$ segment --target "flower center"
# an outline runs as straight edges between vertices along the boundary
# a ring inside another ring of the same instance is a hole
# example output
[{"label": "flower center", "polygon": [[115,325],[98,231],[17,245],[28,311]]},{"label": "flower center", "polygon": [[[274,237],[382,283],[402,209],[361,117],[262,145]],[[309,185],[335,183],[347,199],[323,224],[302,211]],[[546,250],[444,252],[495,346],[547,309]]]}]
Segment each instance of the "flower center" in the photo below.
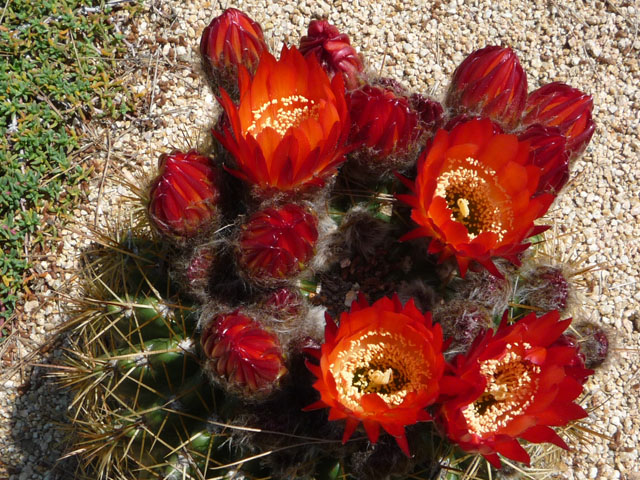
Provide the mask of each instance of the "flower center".
[{"label": "flower center", "polygon": [[506,195],[503,189],[496,181],[496,172],[480,164],[479,160],[469,157],[463,161],[450,159],[453,168],[439,175],[435,195],[445,199],[449,208],[452,212],[451,219],[466,226],[471,241],[483,232],[494,232],[498,237],[498,241],[502,240],[506,232],[511,228],[512,212],[507,205],[497,203],[496,190],[503,199]]},{"label": "flower center", "polygon": [[[472,404],[466,407],[463,411],[469,430],[476,435],[483,435],[489,433],[494,433],[500,428],[504,427],[517,416],[523,414],[533,401],[538,385],[538,376],[541,368],[524,359],[521,354],[515,351],[516,347],[520,347],[519,343],[507,344],[507,353],[500,359],[487,360],[481,363],[480,371],[486,379],[487,383],[484,393]],[[524,343],[523,348],[532,348],[529,344]]]},{"label": "flower center", "polygon": [[253,121],[247,129],[247,133],[256,135],[264,129],[269,127],[274,129],[283,137],[288,129],[297,127],[305,120],[309,118],[318,119],[318,105],[313,101],[301,95],[292,95],[268,101],[259,108],[252,112]]},{"label": "flower center", "polygon": [[417,347],[402,336],[384,331],[375,331],[366,333],[357,339],[351,340],[347,348],[341,351],[330,368],[343,404],[354,411],[362,411],[360,399],[364,394],[376,393],[390,406],[399,406],[409,392],[425,389],[431,374],[425,367],[426,362],[422,353]]}]

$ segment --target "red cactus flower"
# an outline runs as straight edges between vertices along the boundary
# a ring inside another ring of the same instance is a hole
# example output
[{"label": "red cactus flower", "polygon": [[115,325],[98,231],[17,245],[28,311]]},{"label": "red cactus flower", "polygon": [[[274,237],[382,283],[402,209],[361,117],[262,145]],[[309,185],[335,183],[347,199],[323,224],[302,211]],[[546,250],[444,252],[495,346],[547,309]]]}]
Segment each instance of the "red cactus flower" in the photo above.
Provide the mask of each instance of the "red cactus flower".
[{"label": "red cactus flower", "polygon": [[550,312],[539,318],[531,314],[512,325],[507,325],[506,316],[495,335],[490,331],[483,337],[479,337],[467,355],[458,355],[442,381],[442,405],[438,418],[443,425],[449,438],[466,451],[481,453],[494,467],[500,468],[501,464],[498,454],[523,463],[529,463],[529,456],[519,443],[518,438],[535,443],[549,442],[566,449],[567,445],[550,426],[561,426],[588,415],[575,401],[582,392],[581,378],[594,372],[580,367],[579,350],[573,346],[554,344],[572,320],[559,321],[559,312]]},{"label": "red cactus flower", "polygon": [[346,142],[350,125],[341,75],[337,75],[330,81],[315,56],[303,57],[297,50],[284,47],[279,61],[266,51],[262,55],[256,74],[253,79],[244,68],[240,68],[239,79],[241,98],[238,108],[223,90],[220,101],[229,119],[230,130],[223,125],[224,134],[213,130],[213,134],[234,157],[236,162],[235,168],[229,169],[231,173],[263,190],[289,191],[313,185],[321,186],[344,160]]},{"label": "red cactus flower", "polygon": [[569,178],[569,153],[566,148],[567,143],[566,139],[557,127],[547,127],[537,124],[529,127],[517,138],[521,141],[528,141],[530,144],[530,156],[529,163],[533,164],[541,169],[541,175],[537,190],[538,193],[550,193],[557,194],[567,182]]},{"label": "red cactus flower", "polygon": [[206,366],[214,374],[224,379],[232,386],[251,393],[266,392],[275,387],[278,381],[286,372],[282,350],[276,336],[262,328],[258,322],[236,310],[232,312],[215,316],[202,331],[201,342],[207,361]]},{"label": "red cactus flower", "polygon": [[149,195],[150,201],[148,210],[151,221],[162,233],[172,237],[183,238],[191,238],[212,228],[219,216],[218,207],[220,196],[219,184],[220,174],[216,168],[212,165],[211,160],[195,151],[190,151],[186,153],[176,151],[168,155],[161,156],[159,163],[160,174],[152,183]]},{"label": "red cactus flower", "polygon": [[370,306],[362,295],[354,302],[349,313],[342,313],[338,328],[328,315],[324,343],[316,355],[319,359],[319,365],[308,363],[308,367],[317,378],[314,388],[320,392],[321,399],[304,410],[310,410],[329,407],[329,420],[347,419],[343,442],[347,442],[361,420],[371,443],[377,443],[381,427],[395,438],[402,450],[409,456],[409,449],[403,427],[431,419],[424,409],[435,401],[439,393],[439,382],[444,370],[442,329],[439,324],[432,325],[430,312],[424,315],[418,311],[411,299],[404,308],[396,295],[393,299],[382,298]]},{"label": "red cactus flower", "polygon": [[558,127],[561,133],[567,137],[567,149],[572,155],[577,156],[586,148],[595,130],[595,125],[592,119],[593,102],[592,97],[570,86],[560,82],[555,82],[543,86],[529,94],[524,113],[523,124],[527,126],[538,123],[545,126]]},{"label": "red cactus flower", "polygon": [[342,73],[346,88],[355,89],[360,83],[360,75],[364,68],[361,57],[350,43],[349,37],[345,34],[340,33],[338,29],[325,20],[312,20],[309,25],[307,36],[301,37],[299,49],[304,56],[315,55],[330,76],[336,73]]},{"label": "red cactus flower", "polygon": [[391,89],[366,85],[359,89],[352,91],[348,96],[349,109],[352,120],[351,143],[360,145],[367,150],[367,161],[381,163],[388,157],[403,159],[409,157],[417,145],[419,138],[424,132],[420,120],[420,115],[411,106],[407,98],[395,95]]},{"label": "red cactus flower", "polygon": [[552,194],[542,194],[535,196],[541,171],[539,167],[527,164],[529,156],[529,144],[512,135],[496,134],[492,122],[485,118],[460,124],[450,132],[439,130],[429,148],[424,151],[419,159],[415,184],[404,180],[414,194],[397,197],[412,206],[412,218],[420,227],[405,235],[401,240],[407,240],[419,237],[431,237],[429,253],[439,253],[441,261],[455,255],[463,277],[471,260],[479,262],[493,274],[502,277],[490,257],[503,257],[519,265],[518,254],[529,246],[523,240],[547,229],[534,226],[533,222],[547,211],[554,198]]},{"label": "red cactus flower", "polygon": [[505,48],[497,46],[487,46],[470,54],[456,69],[446,97],[446,105],[458,112],[466,112],[488,117],[509,129],[515,127],[519,121],[526,102],[527,92],[527,82],[525,74],[514,51],[510,48]]},{"label": "red cactus flower", "polygon": [[200,50],[206,68],[213,77],[219,79],[223,85],[229,86],[225,81],[230,80],[235,86],[239,67],[243,66],[253,73],[256,69],[262,52],[268,50],[260,25],[254,21],[244,13],[234,8],[228,8],[221,15],[213,19],[203,32],[201,37]]},{"label": "red cactus flower", "polygon": [[238,259],[242,269],[255,281],[261,281],[278,280],[290,278],[301,272],[312,258],[318,236],[317,219],[312,213],[300,206],[293,204],[287,204],[280,207],[267,208],[254,214],[243,227],[240,237]]}]

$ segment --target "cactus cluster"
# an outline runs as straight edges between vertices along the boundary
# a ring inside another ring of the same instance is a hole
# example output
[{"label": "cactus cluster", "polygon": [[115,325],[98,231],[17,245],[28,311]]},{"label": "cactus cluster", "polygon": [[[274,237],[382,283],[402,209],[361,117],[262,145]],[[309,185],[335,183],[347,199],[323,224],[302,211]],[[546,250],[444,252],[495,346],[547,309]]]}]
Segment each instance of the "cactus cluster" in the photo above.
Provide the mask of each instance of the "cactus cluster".
[{"label": "cactus cluster", "polygon": [[223,110],[211,123],[216,145],[211,151],[176,151],[162,155],[153,182],[137,188],[149,222],[103,237],[85,257],[86,297],[78,300],[69,325],[71,348],[59,378],[75,392],[72,420],[81,477],[106,479],[299,478],[443,478],[463,478],[501,467],[500,456],[528,464],[532,450],[518,440],[568,447],[553,429],[587,416],[578,403],[586,378],[607,354],[608,337],[597,325],[585,324],[571,331],[564,314],[578,298],[575,280],[561,261],[542,257],[532,242],[544,243],[542,217],[569,178],[571,162],[583,151],[593,132],[590,97],[565,84],[550,84],[528,94],[526,76],[513,49],[491,46],[474,52],[456,69],[444,103],[404,88],[397,80],[373,76],[346,35],[325,20],[312,21],[298,48],[285,46],[277,59],[268,49],[261,27],[244,13],[229,8],[204,30],[200,46],[204,68]]}]

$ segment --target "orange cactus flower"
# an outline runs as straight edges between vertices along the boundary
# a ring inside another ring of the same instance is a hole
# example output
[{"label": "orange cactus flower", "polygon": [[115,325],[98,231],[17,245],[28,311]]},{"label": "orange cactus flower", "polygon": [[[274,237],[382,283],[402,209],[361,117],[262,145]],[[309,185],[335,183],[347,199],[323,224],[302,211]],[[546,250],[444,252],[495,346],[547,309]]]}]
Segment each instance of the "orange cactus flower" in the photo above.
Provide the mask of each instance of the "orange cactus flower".
[{"label": "orange cactus flower", "polygon": [[534,91],[528,96],[524,113],[523,124],[527,126],[535,124],[551,127],[558,127],[563,135],[567,136],[567,144],[566,149],[574,156],[579,155],[587,146],[595,130],[595,125],[592,119],[593,100],[591,96],[561,82],[552,82]]},{"label": "orange cactus flower", "polygon": [[254,78],[242,67],[239,73],[240,103],[237,107],[226,92],[222,91],[220,101],[228,118],[230,127],[222,126],[223,134],[214,130],[213,134],[234,157],[236,164],[228,170],[238,177],[254,185],[263,193],[273,191],[285,192],[302,189],[311,186],[322,186],[326,180],[344,160],[350,124],[341,74],[335,75],[331,82],[314,54],[304,58],[297,49],[284,47],[278,61],[269,53],[264,51]]},{"label": "orange cactus flower", "polygon": [[382,298],[370,306],[361,295],[352,305],[349,313],[342,313],[339,328],[327,314],[325,341],[318,354],[319,366],[308,362],[308,367],[317,378],[314,388],[320,392],[321,399],[304,410],[310,410],[329,407],[329,420],[347,419],[343,442],[347,442],[361,420],[370,441],[375,444],[379,437],[380,427],[393,436],[402,450],[409,456],[409,448],[403,427],[431,419],[425,408],[434,402],[439,393],[439,381],[444,372],[443,341],[442,330],[439,324],[432,325],[430,313],[422,315],[411,300],[403,307],[397,296],[392,299]]},{"label": "orange cactus flower", "polygon": [[564,330],[569,326],[571,319],[560,321],[558,311],[552,311],[539,318],[533,313],[508,326],[506,314],[496,334],[491,331],[479,338],[468,353],[457,357],[442,380],[441,408],[437,418],[443,425],[449,438],[466,451],[481,453],[494,467],[500,468],[501,464],[498,454],[523,463],[529,463],[529,456],[516,438],[535,443],[549,442],[566,449],[567,445],[550,426],[562,426],[571,421],[586,417],[588,413],[574,402],[582,392],[583,379],[594,372],[581,367],[582,362],[578,348],[567,343],[557,342]]},{"label": "orange cactus flower", "polygon": [[454,109],[457,113],[468,113],[490,118],[507,128],[514,128],[518,123],[527,99],[527,82],[525,74],[514,51],[510,48],[505,48],[497,46],[487,46],[472,53],[458,66],[453,75],[452,81],[447,94],[446,103],[447,107]]},{"label": "orange cactus flower", "polygon": [[204,327],[201,337],[201,343],[207,360],[205,368],[218,377],[224,379],[229,387],[239,389],[247,393],[267,393],[277,386],[278,381],[287,370],[284,364],[283,352],[276,336],[272,333],[265,330],[258,322],[246,315],[237,311],[217,315]]},{"label": "orange cactus flower", "polygon": [[413,207],[411,217],[420,227],[403,236],[401,241],[421,237],[432,237],[428,252],[440,255],[440,261],[455,255],[462,276],[464,276],[471,261],[477,261],[498,277],[502,276],[491,260],[492,257],[503,257],[519,265],[518,254],[528,247],[523,240],[546,229],[532,223],[547,211],[555,196],[549,193],[536,194],[541,171],[539,167],[530,164],[530,146],[528,142],[519,142],[517,136],[496,133],[492,121],[475,119],[458,125],[450,132],[439,130],[429,147],[423,151],[419,160],[415,183],[402,179],[414,194],[397,196]]}]

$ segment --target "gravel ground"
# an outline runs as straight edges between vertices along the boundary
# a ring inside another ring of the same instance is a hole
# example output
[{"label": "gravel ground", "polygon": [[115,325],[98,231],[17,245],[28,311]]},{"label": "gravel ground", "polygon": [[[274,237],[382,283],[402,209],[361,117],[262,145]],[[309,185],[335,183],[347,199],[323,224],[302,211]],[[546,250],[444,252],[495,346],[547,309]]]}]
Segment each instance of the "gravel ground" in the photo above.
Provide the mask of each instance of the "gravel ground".
[{"label": "gravel ground", "polygon": [[69,400],[48,378],[46,364],[57,361],[63,353],[59,345],[45,340],[64,318],[56,291],[66,290],[73,284],[78,252],[88,243],[79,232],[87,230],[79,225],[108,224],[114,221],[119,188],[108,181],[114,172],[149,167],[163,151],[192,146],[204,138],[217,109],[201,73],[197,53],[200,33],[207,23],[229,5],[242,9],[260,23],[277,52],[283,42],[296,45],[311,18],[327,17],[359,47],[372,71],[402,80],[410,89],[442,98],[453,68],[471,51],[488,44],[510,45],[516,50],[527,73],[530,90],[550,81],[564,81],[594,96],[597,131],[586,154],[574,166],[574,179],[548,216],[563,235],[559,248],[563,253],[600,267],[589,277],[586,306],[581,315],[608,328],[614,345],[609,359],[588,384],[589,427],[599,435],[586,434],[581,441],[573,440],[557,476],[569,479],[640,479],[640,462],[637,446],[640,442],[640,384],[638,346],[640,338],[640,293],[636,287],[640,262],[640,170],[630,164],[640,155],[640,92],[638,23],[640,2],[610,1],[573,1],[569,9],[563,2],[518,0],[426,2],[418,0],[376,2],[272,1],[223,2],[162,0],[144,3],[145,11],[132,22],[126,10],[114,10],[113,20],[126,36],[132,58],[123,64],[123,78],[139,96],[139,109],[129,121],[87,129],[87,138],[93,141],[82,160],[92,162],[98,173],[87,203],[74,213],[76,224],[63,232],[58,251],[35,263],[35,279],[21,315],[20,329],[3,347],[4,368],[0,381],[0,479],[72,479],[72,462],[56,462],[65,449],[65,438],[55,424],[63,421]]}]

